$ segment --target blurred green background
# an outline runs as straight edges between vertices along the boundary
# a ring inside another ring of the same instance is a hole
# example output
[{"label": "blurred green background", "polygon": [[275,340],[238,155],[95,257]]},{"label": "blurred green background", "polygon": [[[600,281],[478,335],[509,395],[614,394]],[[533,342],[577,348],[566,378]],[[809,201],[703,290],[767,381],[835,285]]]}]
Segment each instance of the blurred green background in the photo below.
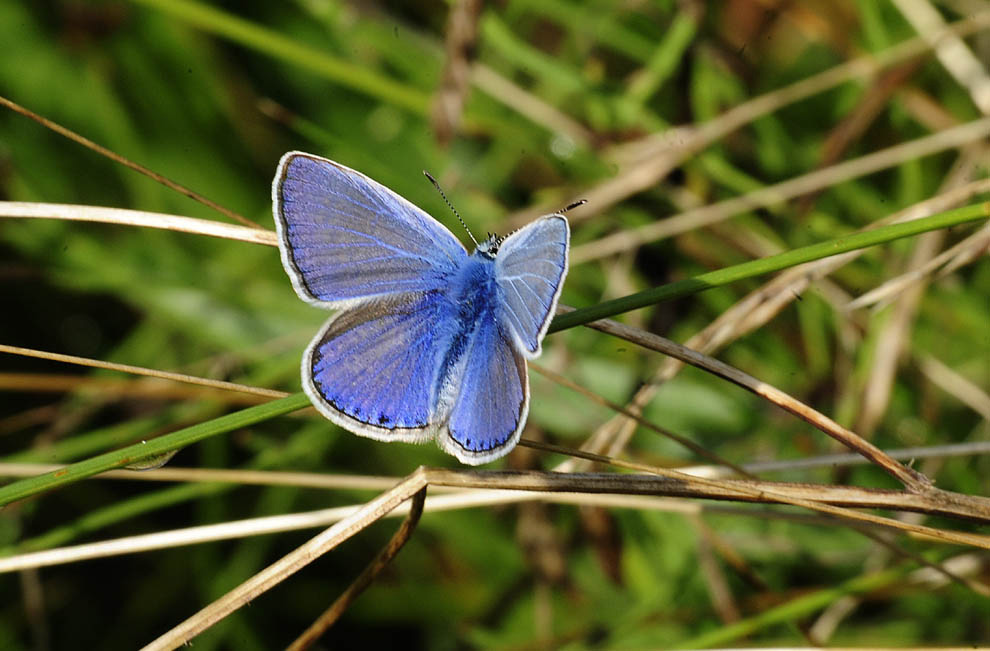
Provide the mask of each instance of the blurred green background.
[{"label": "blurred green background", "polygon": [[[673,125],[707,123],[734,106],[918,34],[893,2],[510,0],[485,5],[477,18],[476,66],[459,125],[444,144],[430,115],[444,72],[451,2],[290,2],[0,1],[0,94],[271,228],[270,184],[280,154],[293,148],[323,155],[364,172],[427,210],[467,240],[422,171],[432,171],[475,234],[509,231],[518,210],[560,207],[634,171],[632,148]],[[835,523],[768,517],[764,508],[707,505],[700,514],[530,504],[425,515],[410,545],[324,639],[325,648],[645,648],[678,646],[882,568],[894,571],[838,615],[839,594],[725,640],[723,644],[990,644],[989,600],[962,586],[919,583],[916,564]],[[3,219],[0,230],[0,342],[298,392],[299,353],[327,315],[298,301],[272,248],[152,229],[47,220]],[[925,373],[924,359],[939,360],[986,397],[990,380],[990,267],[986,255],[929,285],[905,317],[898,306],[846,311],[842,303],[913,267],[916,239],[871,250],[721,352],[720,358],[798,397],[888,449],[990,440],[986,416]],[[661,181],[616,202],[574,211],[574,246],[982,117],[971,96],[930,53],[900,61],[889,74],[837,85],[751,122],[681,163]],[[130,649],[147,642],[312,535],[297,532],[106,559],[0,576],[0,649]],[[853,231],[938,192],[963,156],[950,149],[664,240],[572,268],[561,302],[582,306]],[[69,462],[219,415],[240,404],[189,396],[148,396],[109,373],[7,355],[0,358],[0,449],[5,461]],[[229,520],[364,502],[372,493],[209,484],[169,485],[93,480],[10,506],[0,513],[0,545],[9,553]],[[0,111],[0,199],[108,206],[222,220],[215,212],[5,109]],[[182,450],[171,465],[405,476],[420,464],[457,466],[434,446],[387,445],[350,435],[309,414],[274,420]],[[806,457],[837,451],[825,436],[726,382],[689,368],[664,385],[644,415],[737,463]],[[197,649],[269,649],[286,645],[347,586],[395,530],[391,522],[376,525],[194,641]],[[549,336],[542,362],[612,401],[625,402],[662,362],[658,357],[589,329]],[[531,372],[533,402],[526,436],[576,448],[612,413]],[[627,315],[625,321],[683,342],[760,284],[752,280]],[[988,458],[970,455],[919,464],[943,489],[990,494]],[[878,469],[863,467],[769,473],[766,478],[894,487]],[[699,462],[689,452],[640,429],[624,454],[657,465]],[[970,577],[990,579],[987,556],[898,537],[897,544],[936,561],[958,553],[976,559]],[[990,8],[986,1],[923,3],[950,22]],[[563,458],[520,448],[498,467],[551,468]],[[878,359],[893,336],[899,361],[891,378],[877,377]],[[988,176],[986,141],[970,157],[967,180]],[[966,38],[986,77],[990,34]],[[890,391],[878,416],[864,414],[864,395]],[[973,233],[969,226],[948,232],[940,251]],[[968,527],[927,518],[932,526]]]}]

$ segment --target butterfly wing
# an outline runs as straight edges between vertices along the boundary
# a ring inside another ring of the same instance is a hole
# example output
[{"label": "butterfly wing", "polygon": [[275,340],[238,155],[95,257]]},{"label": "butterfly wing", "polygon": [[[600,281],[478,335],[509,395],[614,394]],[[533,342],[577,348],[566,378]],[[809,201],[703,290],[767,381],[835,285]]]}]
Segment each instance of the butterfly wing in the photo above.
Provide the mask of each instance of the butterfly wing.
[{"label": "butterfly wing", "polygon": [[273,185],[273,209],[282,261],[297,293],[303,300],[325,307],[344,307],[371,298],[407,292],[425,292],[445,287],[447,280],[468,255],[465,249],[447,229],[423,211],[392,191],[358,172],[327,159],[299,152],[289,152],[282,157]]},{"label": "butterfly wing", "polygon": [[555,310],[567,269],[569,230],[567,220],[561,215],[549,215],[533,222],[506,238],[501,244],[495,258],[496,305],[493,318],[481,318],[473,334],[460,376],[459,389],[443,434],[439,441],[444,450],[471,465],[486,463],[505,455],[517,444],[528,414],[529,392],[526,359],[538,356],[541,351],[541,343]]},{"label": "butterfly wing", "polygon": [[451,342],[458,326],[448,301],[437,291],[420,295],[408,294],[380,299],[334,315],[313,340],[302,358],[303,388],[319,411],[330,420],[353,432],[376,439],[390,441],[422,442],[434,437],[444,417],[437,414],[440,387],[447,374]]},{"label": "butterfly wing", "polygon": [[472,338],[472,344],[465,354],[466,359],[460,379],[459,390],[443,434],[438,441],[442,448],[464,463],[474,465],[490,462],[510,452],[518,441],[527,417],[529,402],[529,392],[526,362],[512,333],[503,325],[492,319],[486,319],[481,321]]},{"label": "butterfly wing", "polygon": [[533,359],[540,355],[542,339],[554,314],[568,267],[569,227],[565,216],[554,214],[536,220],[508,236],[501,245],[495,258],[496,280],[501,289],[502,301],[499,319],[512,329],[527,358]]}]

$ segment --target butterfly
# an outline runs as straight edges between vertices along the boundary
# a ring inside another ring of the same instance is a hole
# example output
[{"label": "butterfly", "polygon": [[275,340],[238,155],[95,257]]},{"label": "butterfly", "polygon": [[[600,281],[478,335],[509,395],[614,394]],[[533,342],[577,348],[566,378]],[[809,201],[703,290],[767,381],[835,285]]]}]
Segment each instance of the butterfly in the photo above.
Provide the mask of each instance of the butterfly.
[{"label": "butterfly", "polygon": [[477,465],[498,459],[514,449],[526,421],[530,401],[526,360],[538,357],[567,273],[570,230],[566,217],[558,213],[543,216],[502,238],[491,234],[470,253],[447,228],[412,203],[361,173],[330,160],[301,152],[289,152],[282,157],[273,184],[273,209],[282,263],[299,297],[315,306],[336,310],[308,346],[301,362],[302,386],[313,404],[330,421],[353,433],[383,441],[425,442],[434,438],[441,448],[466,464]]}]

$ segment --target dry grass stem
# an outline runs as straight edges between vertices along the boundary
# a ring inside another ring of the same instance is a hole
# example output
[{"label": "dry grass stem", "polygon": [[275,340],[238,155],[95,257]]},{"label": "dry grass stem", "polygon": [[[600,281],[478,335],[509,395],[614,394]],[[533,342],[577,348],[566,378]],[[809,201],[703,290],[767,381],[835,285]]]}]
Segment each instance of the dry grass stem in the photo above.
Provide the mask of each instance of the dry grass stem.
[{"label": "dry grass stem", "polygon": [[[862,534],[869,538],[889,553],[890,558],[896,557],[910,560],[921,566],[929,568],[946,579],[972,591],[983,597],[990,597],[990,586],[956,574],[944,566],[930,561],[919,554],[896,544],[893,538],[885,532],[867,531],[861,531]],[[882,565],[889,565],[885,561]]]},{"label": "dry grass stem", "polygon": [[608,319],[591,322],[590,327],[673,357],[721,377],[746,389],[804,420],[875,463],[913,491],[925,491],[931,486],[931,481],[915,471],[900,464],[874,445],[815,410],[776,388],[722,362],[652,333],[630,327]]},{"label": "dry grass stem", "polygon": [[[251,518],[131,536],[14,555],[0,559],[0,573],[79,562],[89,560],[262,535],[325,527],[335,523],[357,511],[362,506],[358,504],[298,513]],[[572,494],[542,494],[531,492],[503,490],[462,490],[434,487],[434,491],[450,493],[426,498],[425,512],[438,512],[505,505],[537,500],[550,503],[682,513],[692,513],[713,508],[684,499],[659,496]],[[401,505],[385,517],[398,517],[406,514],[406,507]],[[396,478],[390,478],[383,490],[396,484]],[[766,517],[779,517],[771,512],[765,512]]]},{"label": "dry grass stem", "polygon": [[[768,322],[814,283],[862,255],[864,251],[853,251],[795,267],[782,272],[761,287],[751,292],[722,313],[710,324],[687,340],[684,346],[706,354],[710,354]],[[982,179],[942,193],[871,224],[868,228],[918,219],[952,208],[980,194],[990,191],[990,179]],[[582,448],[594,452],[608,450],[609,456],[617,456],[629,441],[637,423],[619,414],[597,430]],[[649,381],[638,390],[630,402],[629,410],[636,413],[652,400],[660,386],[674,377],[683,366],[683,362],[675,358],[666,358]],[[564,469],[575,469],[578,462],[568,462]]]},{"label": "dry grass stem", "polygon": [[[899,296],[888,318],[880,323],[869,375],[864,386],[862,399],[857,401],[859,409],[855,428],[869,439],[880,424],[887,411],[898,368],[909,344],[914,321],[921,304],[928,282],[917,282],[912,284]],[[985,158],[986,151],[984,146],[971,144],[963,149],[962,154],[943,180],[941,190],[948,191],[964,185],[974,173],[979,161]],[[907,270],[916,270],[926,267],[936,256],[946,236],[943,230],[920,235],[913,243],[913,250],[906,263]]]},{"label": "dry grass stem", "polygon": [[943,363],[930,355],[919,357],[918,362],[922,371],[929,380],[948,394],[954,397],[971,408],[982,416],[986,421],[990,422],[990,394]]},{"label": "dry grass stem", "polygon": [[0,390],[26,392],[96,392],[119,399],[126,396],[173,400],[216,400],[230,404],[245,405],[257,405],[268,401],[272,396],[251,391],[225,389],[178,385],[155,378],[140,380],[110,377],[95,377],[75,375],[16,373],[0,373]]},{"label": "dry grass stem", "polygon": [[[565,377],[535,363],[529,363],[530,368],[558,384],[579,393],[589,399],[635,421],[640,425],[660,435],[670,439],[687,448],[699,456],[730,469],[742,476],[752,476],[741,467],[725,459],[690,440],[666,429],[658,426],[616,403],[612,402],[577,384]],[[574,451],[567,452],[573,455]]]},{"label": "dry grass stem", "polygon": [[260,229],[261,227],[245,217],[201,195],[190,189],[124,157],[60,125],[53,122],[6,98],[0,96],[0,106],[4,106],[77,143],[82,145],[103,156],[150,178],[173,190],[202,204],[249,228]]},{"label": "dry grass stem", "polygon": [[714,552],[715,546],[711,539],[713,532],[703,524],[702,518],[697,514],[688,518],[694,527],[697,535],[697,548],[699,568],[706,584],[709,596],[713,609],[724,623],[731,623],[740,620],[740,609],[736,602],[724,572]]},{"label": "dry grass stem", "polygon": [[453,4],[449,13],[445,39],[445,62],[440,82],[434,95],[432,108],[430,116],[431,126],[438,141],[442,146],[448,146],[458,131],[465,102],[470,91],[471,75],[471,65],[476,47],[478,32],[478,21],[482,5],[479,0],[459,0]]},{"label": "dry grass stem", "polygon": [[[848,453],[840,453],[804,458],[776,461],[756,462],[742,465],[748,472],[756,474],[823,468],[830,468],[869,464],[869,460],[858,454]],[[968,457],[979,455],[990,454],[990,441],[975,441],[969,442],[926,447],[911,447],[884,451],[890,456],[900,461],[911,461],[931,458]],[[685,466],[677,469],[687,474],[712,478],[728,476],[723,466]]]},{"label": "dry grass stem", "polygon": [[593,141],[593,134],[579,122],[542,99],[516,84],[483,63],[474,63],[471,70],[472,82],[479,89],[533,122],[541,125],[553,132],[567,137],[577,146],[589,148]]},{"label": "dry grass stem", "polygon": [[[264,486],[290,486],[329,490],[384,490],[396,483],[400,477],[212,468],[164,467],[138,472],[131,470],[112,470],[95,475],[87,480],[111,479],[116,480],[163,482],[217,482]],[[803,458],[749,463],[741,467],[750,475],[869,464],[869,460],[858,454],[840,453]],[[888,455],[900,461],[965,457],[990,454],[990,441],[972,441],[961,443],[885,450]],[[0,463],[0,477],[26,477],[50,472],[64,468],[66,464],[28,463]],[[713,479],[735,476],[736,471],[721,465],[686,465],[675,468],[685,474]],[[611,457],[544,444],[540,444],[553,451],[606,464],[615,464],[617,460]],[[944,385],[932,380],[956,396],[961,385],[959,376],[947,368],[954,378]],[[979,392],[977,399],[985,401],[978,406],[990,408],[990,397],[973,384],[967,382],[969,387]]]},{"label": "dry grass stem", "polygon": [[[888,319],[879,324],[869,375],[864,385],[855,427],[865,438],[871,438],[887,412],[890,399],[899,366],[910,340],[910,333],[924,293],[925,285],[916,284],[900,296]],[[935,255],[944,238],[943,231],[923,234],[914,243],[914,248],[907,264],[908,268],[915,268],[923,265]]]},{"label": "dry grass stem", "polygon": [[[945,130],[806,174],[738,196],[665,218],[653,223],[615,233],[572,249],[571,264],[578,264],[631,250],[640,246],[721,221],[743,212],[768,206],[900,164],[906,161],[969,144],[987,137],[990,132],[990,118],[983,118]],[[588,195],[589,203],[594,203]]]},{"label": "dry grass stem", "polygon": [[[87,479],[105,479],[160,482],[218,482],[245,485],[268,486],[290,486],[330,490],[384,490],[395,484],[399,478],[395,477],[363,475],[343,475],[339,474],[212,468],[163,467],[139,472],[128,470],[112,470],[101,473]],[[65,464],[23,463],[0,463],[0,477],[32,476],[64,468]]]},{"label": "dry grass stem", "polygon": [[[763,487],[786,504],[799,500],[812,500],[817,503],[860,508],[880,508],[908,511],[922,511],[951,516],[968,517],[966,512],[934,505],[925,499],[911,496],[905,492],[785,482],[738,482],[726,484],[688,484],[678,481],[663,480],[663,484],[653,484],[651,494],[644,485],[632,493],[596,493],[591,489],[582,493],[546,493],[494,488],[456,491],[428,498],[425,507],[427,513],[511,504],[534,500],[562,504],[654,510],[690,514],[714,509],[688,500],[703,499],[773,503],[771,498],[761,499],[755,496],[756,487]],[[300,513],[260,517],[125,537],[0,558],[0,573],[198,544],[321,527],[336,523],[361,509],[363,505],[351,505]],[[610,474],[575,474],[595,483],[617,476]],[[405,506],[401,506],[389,515],[397,517],[405,514]],[[435,486],[434,490],[445,490],[444,486]],[[493,486],[505,483],[496,479]],[[748,498],[739,491],[747,491]],[[883,520],[872,524],[886,524]]]},{"label": "dry grass stem", "polygon": [[[692,513],[715,510],[711,506],[685,500],[689,498],[753,501],[755,487],[762,487],[764,495],[771,493],[779,495],[788,503],[794,499],[811,499],[834,505],[930,512],[962,517],[973,517],[972,513],[955,508],[935,505],[931,500],[903,492],[783,482],[693,482],[661,480],[667,483],[651,485],[654,493],[639,491],[627,494],[607,493],[542,493],[497,488],[502,482],[496,479],[490,488],[456,491],[451,494],[428,497],[424,510],[433,512],[518,503],[522,501],[538,500],[557,503]],[[352,505],[286,515],[260,517],[154,533],[21,554],[0,559],[0,573],[188,545],[327,526],[353,514],[362,505]],[[368,490],[396,486],[396,477],[330,476],[323,482],[291,483],[291,476],[270,483],[331,488]],[[201,481],[229,481],[241,471],[182,469],[160,469],[143,472],[113,471],[103,474],[135,479],[157,474],[177,480],[185,476]],[[609,481],[610,474],[583,474],[590,482]],[[740,487],[749,489],[750,499],[737,493]],[[405,506],[400,506],[390,515],[399,516],[405,513]],[[676,476],[690,478],[692,469],[685,469]],[[293,475],[298,473],[254,473],[258,474]],[[779,517],[784,514],[763,513],[767,516]],[[443,486],[435,486],[434,490],[445,490]],[[649,469],[655,474],[665,471]],[[555,478],[562,473],[550,473]],[[35,468],[36,464],[23,464]]]},{"label": "dry grass stem", "polygon": [[[805,79],[737,105],[711,121],[699,125],[675,127],[639,140],[614,147],[610,155],[619,165],[619,170],[614,177],[590,188],[570,193],[588,199],[590,206],[577,217],[586,219],[604,212],[613,205],[633,195],[653,187],[687,159],[745,125],[791,104],[849,81],[873,77],[886,68],[927,52],[947,38],[964,36],[990,27],[990,11],[981,11],[928,35],[907,40],[879,53],[862,56]],[[514,227],[518,227],[538,216],[555,210],[557,206],[546,204],[515,213],[508,221]]]},{"label": "dry grass stem", "polygon": [[92,206],[26,202],[10,202],[0,201],[0,217],[22,218],[58,219],[74,221],[96,222],[162,229],[277,247],[277,240],[275,232],[257,227],[247,227],[193,218],[142,211]]},{"label": "dry grass stem", "polygon": [[[968,515],[990,523],[990,501],[933,490],[924,496],[901,491],[878,491],[859,488],[827,487],[804,484],[774,484],[772,491],[761,488],[768,483],[743,480],[710,481],[667,470],[664,477],[604,474],[562,473],[534,471],[456,471],[421,468],[387,492],[380,495],[229,592],[145,647],[147,651],[176,648],[246,604],[393,510],[424,488],[431,485],[463,488],[520,490],[538,493],[550,492],[611,493],[649,495],[668,493],[697,497],[704,491],[708,498],[789,504],[840,517],[876,524],[942,541],[990,549],[990,537],[917,525],[834,506],[819,501],[823,490],[830,490],[835,499],[844,491],[850,506],[869,506],[861,502],[866,495],[887,496],[900,508],[915,510],[962,508]],[[918,509],[909,506],[914,501]]]},{"label": "dry grass stem", "polygon": [[289,395],[285,392],[250,386],[231,382],[216,380],[172,372],[81,357],[0,344],[0,353],[6,353],[84,366],[109,370],[213,388],[219,390],[244,393],[271,398],[280,398]]},{"label": "dry grass stem", "polygon": [[410,499],[409,512],[400,527],[380,553],[335,601],[332,605],[317,618],[310,627],[287,647],[288,651],[303,651],[310,648],[342,615],[350,605],[374,580],[398,553],[410,538],[422,514],[426,492],[425,486]]},{"label": "dry grass stem", "polygon": [[877,304],[882,304],[917,283],[928,279],[937,272],[949,273],[968,263],[973,262],[990,247],[990,224],[984,226],[968,237],[924,263],[910,269],[906,272],[885,282],[844,305],[843,310],[851,311]]},{"label": "dry grass stem", "polygon": [[372,521],[376,521],[426,487],[425,472],[421,470],[414,473],[395,487],[369,502],[361,509],[333,525],[303,545],[283,557],[143,648],[144,651],[159,651],[177,648],[282,581],[363,529]]},{"label": "dry grass stem", "polygon": [[960,36],[953,34],[946,34],[939,39],[939,34],[944,34],[945,21],[931,3],[925,0],[893,0],[894,4],[917,31],[920,37],[925,39],[932,47],[937,58],[954,79],[969,91],[974,103],[984,115],[990,115],[990,78],[983,63],[973,53]]}]

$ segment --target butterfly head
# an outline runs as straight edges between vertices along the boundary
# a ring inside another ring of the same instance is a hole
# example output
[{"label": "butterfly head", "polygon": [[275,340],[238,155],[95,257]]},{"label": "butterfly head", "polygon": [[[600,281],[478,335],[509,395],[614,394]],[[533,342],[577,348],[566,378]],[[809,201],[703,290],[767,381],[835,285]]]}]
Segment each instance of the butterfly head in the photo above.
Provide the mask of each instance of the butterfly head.
[{"label": "butterfly head", "polygon": [[497,234],[489,232],[487,239],[478,244],[475,252],[488,258],[494,259],[498,252],[499,248],[506,238],[508,236],[498,236]]}]

